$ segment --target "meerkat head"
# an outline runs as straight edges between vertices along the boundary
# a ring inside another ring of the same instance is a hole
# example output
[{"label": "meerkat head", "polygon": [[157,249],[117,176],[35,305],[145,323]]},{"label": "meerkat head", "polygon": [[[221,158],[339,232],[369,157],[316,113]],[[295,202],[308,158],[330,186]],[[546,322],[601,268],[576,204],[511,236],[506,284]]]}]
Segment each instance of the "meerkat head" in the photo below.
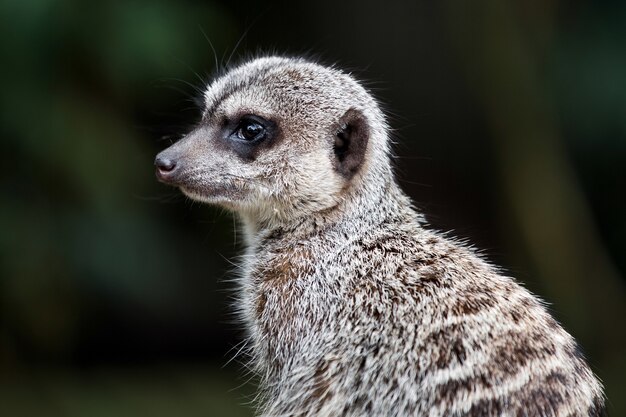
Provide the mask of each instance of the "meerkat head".
[{"label": "meerkat head", "polygon": [[227,73],[213,82],[205,92],[205,107],[202,119],[193,131],[158,155],[155,162],[159,180],[178,187],[190,198],[225,207],[262,220],[287,220],[332,208],[347,198],[364,180],[366,173],[381,176],[386,171],[371,161],[387,161],[386,125],[382,113],[371,95],[347,73],[300,59],[268,57],[253,60]]}]

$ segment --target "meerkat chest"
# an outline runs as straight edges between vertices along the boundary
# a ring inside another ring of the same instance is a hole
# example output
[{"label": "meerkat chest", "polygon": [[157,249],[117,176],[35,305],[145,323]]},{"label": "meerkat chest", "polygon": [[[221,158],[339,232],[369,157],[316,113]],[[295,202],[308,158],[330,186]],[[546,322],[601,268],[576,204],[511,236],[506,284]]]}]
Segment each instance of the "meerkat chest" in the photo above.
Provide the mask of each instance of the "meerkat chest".
[{"label": "meerkat chest", "polygon": [[264,253],[250,269],[248,279],[251,285],[250,295],[253,309],[251,316],[256,323],[269,326],[276,331],[286,327],[302,314],[306,314],[308,309],[312,308],[307,300],[313,297],[312,292],[319,289],[317,283],[316,275],[318,274],[317,257],[308,246],[300,244],[284,245],[268,248]]},{"label": "meerkat chest", "polygon": [[281,356],[289,357],[305,348],[310,351],[312,347],[332,337],[331,319],[341,307],[341,284],[328,278],[322,265],[324,257],[328,258],[328,254],[322,256],[308,245],[302,244],[269,247],[251,268],[248,273],[247,303],[249,310],[246,315],[249,321],[248,326],[252,331],[252,336],[261,354],[279,360]]}]

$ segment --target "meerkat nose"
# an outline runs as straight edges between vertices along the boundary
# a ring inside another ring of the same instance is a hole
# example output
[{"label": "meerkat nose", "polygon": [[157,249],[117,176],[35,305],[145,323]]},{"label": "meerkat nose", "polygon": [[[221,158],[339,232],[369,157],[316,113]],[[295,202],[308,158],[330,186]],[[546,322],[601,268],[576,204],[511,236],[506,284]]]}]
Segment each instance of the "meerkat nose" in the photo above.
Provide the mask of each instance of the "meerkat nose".
[{"label": "meerkat nose", "polygon": [[162,180],[166,180],[168,176],[173,173],[177,165],[175,160],[165,157],[161,156],[157,156],[155,160],[155,164],[157,168],[157,172],[156,173],[158,178]]},{"label": "meerkat nose", "polygon": [[168,172],[173,170],[176,166],[176,162],[170,159],[163,157],[157,157],[155,161],[155,164],[159,170]]}]

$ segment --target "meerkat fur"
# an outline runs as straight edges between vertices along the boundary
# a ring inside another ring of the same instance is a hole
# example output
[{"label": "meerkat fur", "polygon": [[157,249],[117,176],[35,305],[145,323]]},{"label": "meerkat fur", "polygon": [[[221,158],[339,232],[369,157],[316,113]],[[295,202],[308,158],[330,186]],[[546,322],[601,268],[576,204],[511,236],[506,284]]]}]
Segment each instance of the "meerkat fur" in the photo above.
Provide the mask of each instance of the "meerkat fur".
[{"label": "meerkat fur", "polygon": [[265,57],[250,60],[215,80],[206,90],[203,118],[193,131],[157,156],[157,175],[161,181],[179,187],[188,197],[234,211],[243,221],[247,245],[238,284],[238,313],[246,328],[253,368],[260,378],[261,398],[258,412],[262,417],[411,416],[600,416],[604,411],[603,389],[585,361],[574,339],[552,318],[540,300],[467,247],[425,227],[423,219],[396,183],[391,164],[389,130],[384,114],[373,97],[350,74],[299,58]]}]

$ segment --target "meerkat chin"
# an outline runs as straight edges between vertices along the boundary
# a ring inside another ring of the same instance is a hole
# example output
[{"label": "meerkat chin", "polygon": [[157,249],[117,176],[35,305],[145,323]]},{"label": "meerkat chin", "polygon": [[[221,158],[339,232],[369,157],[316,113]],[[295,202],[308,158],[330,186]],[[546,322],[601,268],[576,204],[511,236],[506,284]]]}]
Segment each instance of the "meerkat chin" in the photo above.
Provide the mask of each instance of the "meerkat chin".
[{"label": "meerkat chin", "polygon": [[573,338],[550,316],[540,300],[467,247],[423,226],[422,218],[396,183],[390,161],[389,128],[377,102],[350,74],[301,59],[266,57],[249,61],[218,78],[206,90],[203,118],[192,132],[157,156],[157,176],[162,182],[179,187],[190,198],[227,208],[243,218],[248,243],[243,261],[237,308],[248,333],[251,364],[259,375],[262,394],[258,414],[268,417],[307,416],[601,416],[605,409],[602,388],[582,356]]}]

